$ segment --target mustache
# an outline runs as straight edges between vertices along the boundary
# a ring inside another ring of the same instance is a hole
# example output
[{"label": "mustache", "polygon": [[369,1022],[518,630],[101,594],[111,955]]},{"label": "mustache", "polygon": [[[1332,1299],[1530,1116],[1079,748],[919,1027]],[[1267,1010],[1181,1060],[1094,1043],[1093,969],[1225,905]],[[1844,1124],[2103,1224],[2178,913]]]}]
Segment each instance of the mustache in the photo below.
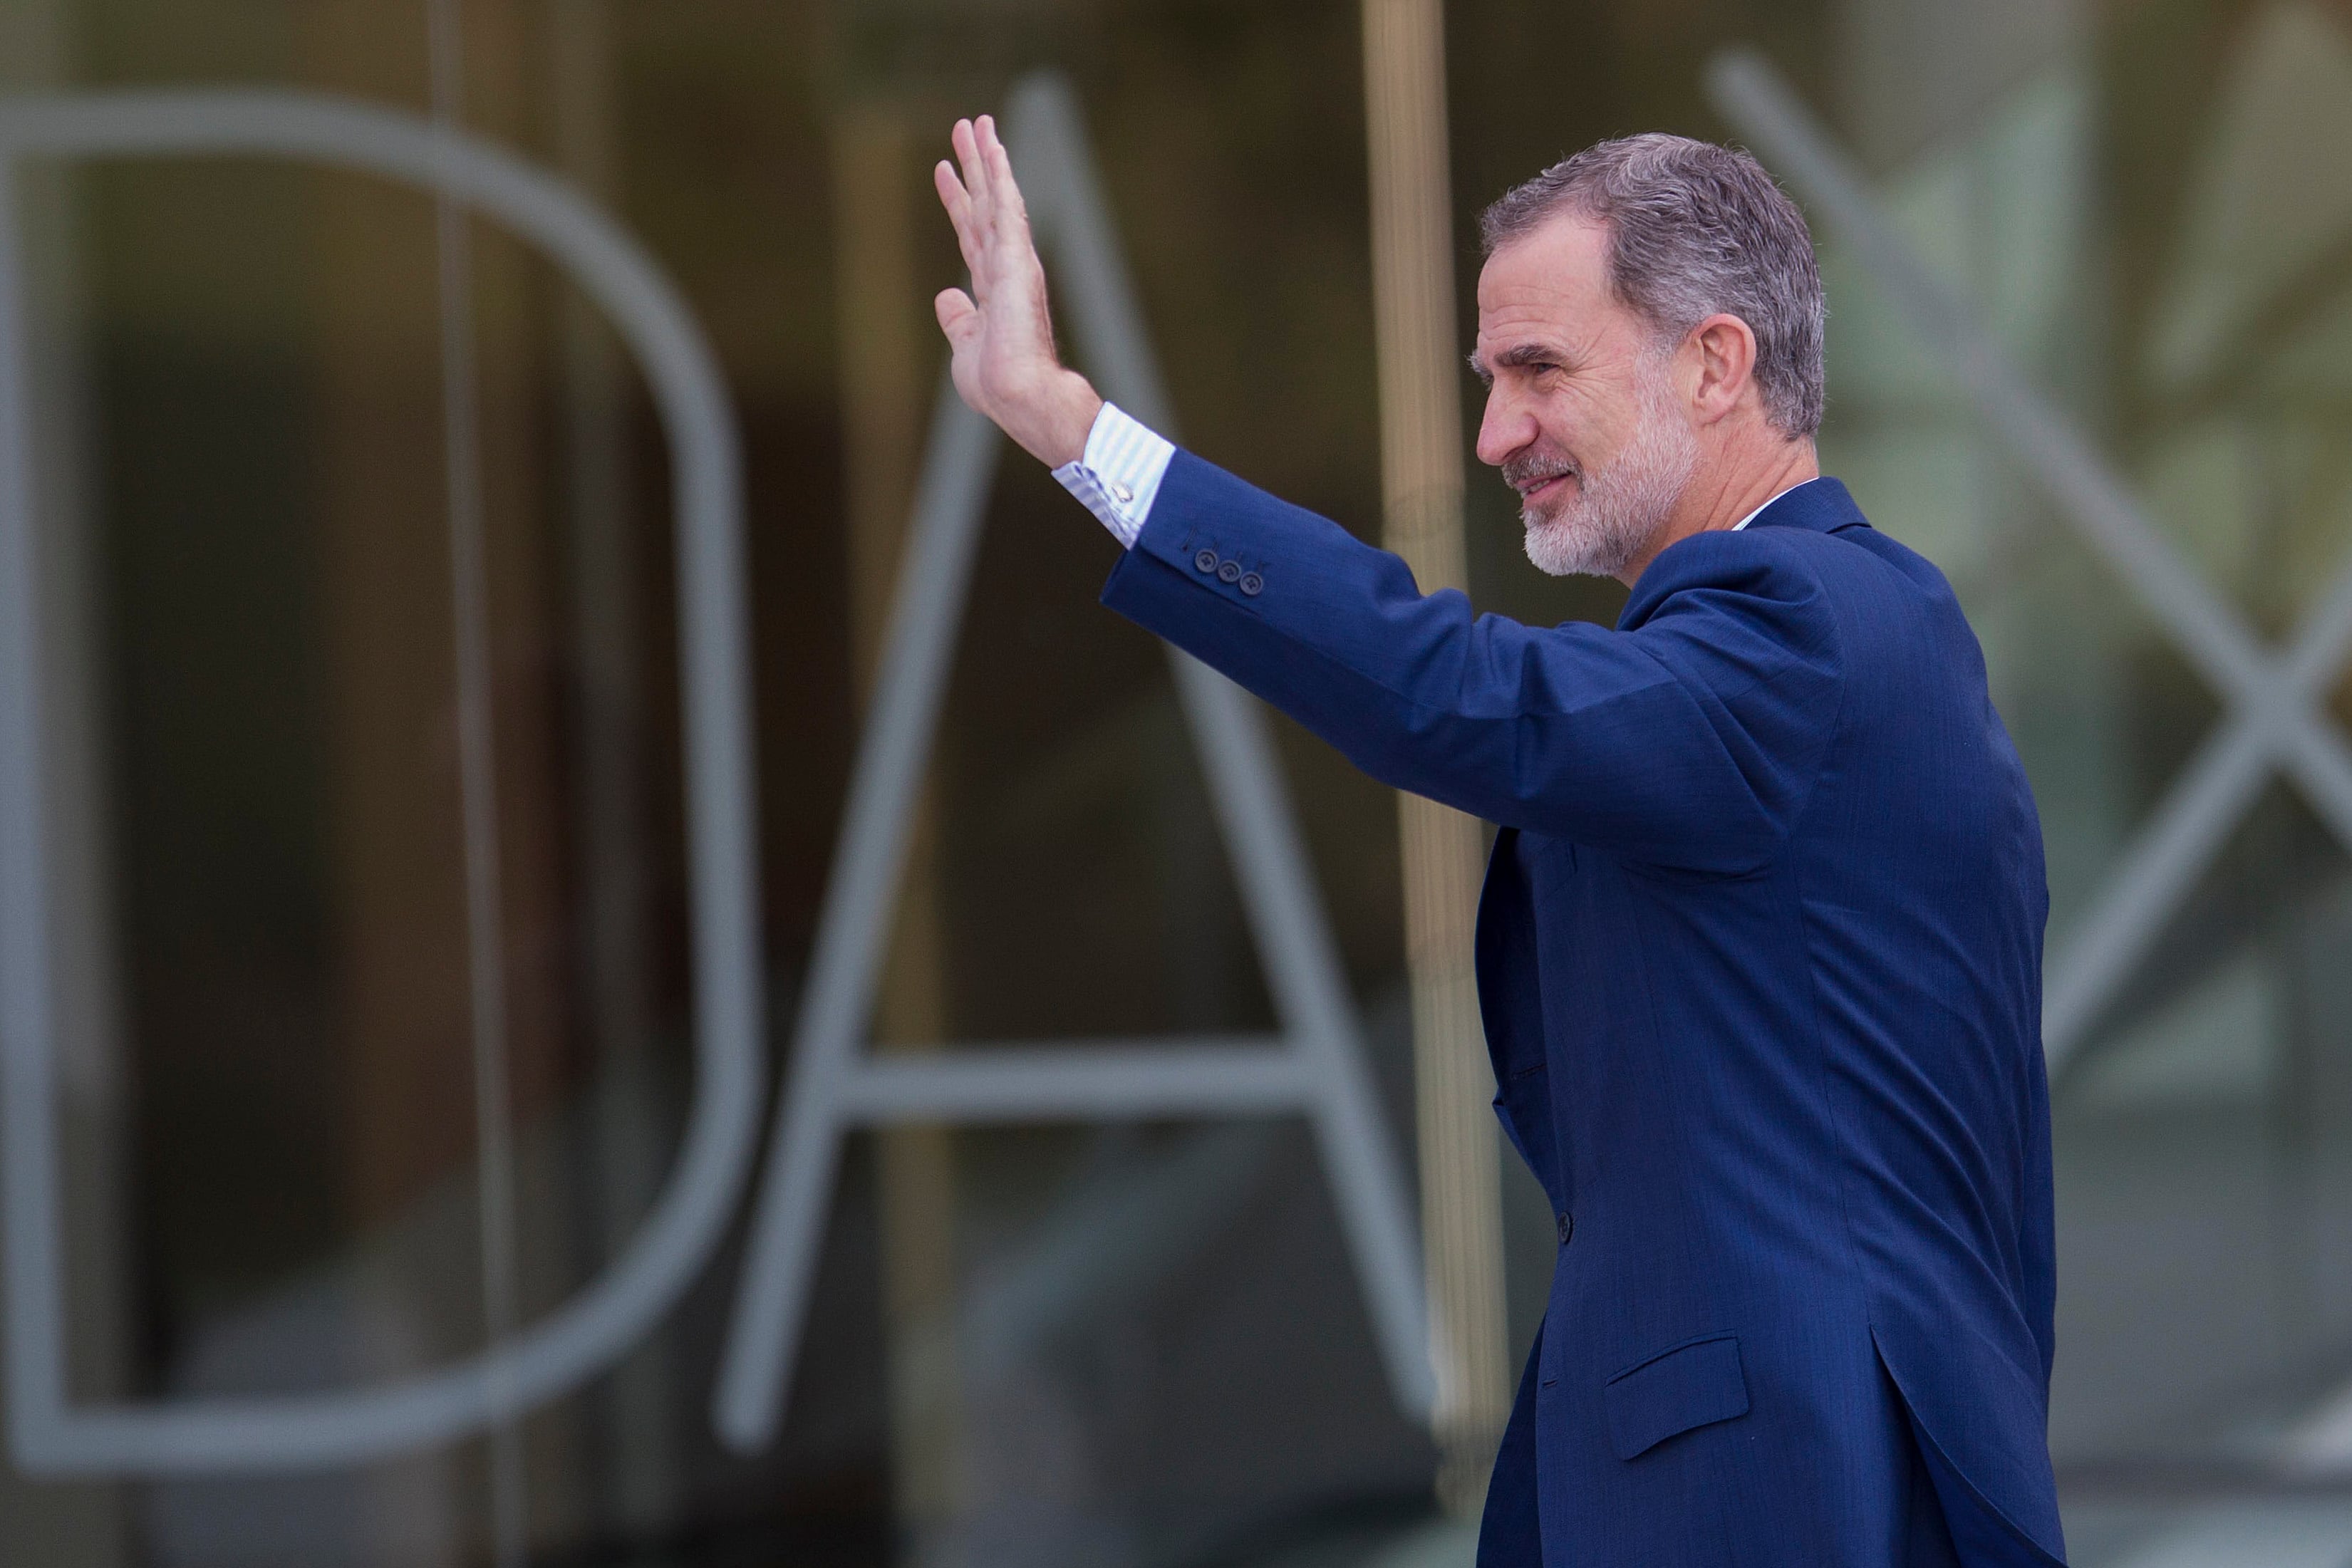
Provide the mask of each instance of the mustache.
[{"label": "mustache", "polygon": [[1523,453],[1507,459],[1499,466],[1499,473],[1509,486],[1523,492],[1530,486],[1564,476],[1580,476],[1580,465],[1557,454],[1540,453]]}]

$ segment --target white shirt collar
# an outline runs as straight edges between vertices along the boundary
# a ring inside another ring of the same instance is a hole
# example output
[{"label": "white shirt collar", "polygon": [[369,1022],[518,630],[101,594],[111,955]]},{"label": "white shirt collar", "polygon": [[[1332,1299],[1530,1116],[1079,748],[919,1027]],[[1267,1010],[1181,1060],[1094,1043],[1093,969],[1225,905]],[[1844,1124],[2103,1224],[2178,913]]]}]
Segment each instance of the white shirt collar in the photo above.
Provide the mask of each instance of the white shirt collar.
[{"label": "white shirt collar", "polygon": [[1778,502],[1782,497],[1805,485],[1816,482],[1818,475],[1816,479],[1802,481],[1775,495],[1752,511],[1736,524],[1731,531],[1742,531],[1763,511]]}]

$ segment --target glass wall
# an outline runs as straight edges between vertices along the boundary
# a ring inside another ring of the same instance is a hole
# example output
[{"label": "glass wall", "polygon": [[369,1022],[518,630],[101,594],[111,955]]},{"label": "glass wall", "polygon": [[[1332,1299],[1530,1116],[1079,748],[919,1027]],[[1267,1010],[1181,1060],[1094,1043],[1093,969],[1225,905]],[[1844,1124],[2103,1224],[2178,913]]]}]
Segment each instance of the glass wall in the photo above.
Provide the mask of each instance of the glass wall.
[{"label": "glass wall", "polygon": [[[432,162],[399,178],[272,155],[22,152],[9,162],[35,616],[11,646],[37,709],[0,740],[39,781],[40,932],[56,1191],[5,1193],[54,1218],[63,1396],[77,1410],[381,1386],[508,1343],[627,1269],[700,1125],[774,1105],[698,1106],[709,954],[723,944],[694,765],[711,655],[673,407],[610,292],[497,213],[436,202]],[[1444,25],[1465,345],[1476,208],[1549,160],[1605,135],[1659,127],[1753,144],[1814,214],[1833,315],[1825,466],[1958,585],[2032,776],[2046,832],[2062,1284],[2052,1437],[2078,1563],[2352,1563],[2352,709],[2339,674],[2352,624],[2352,21],[2315,0],[1451,2]],[[959,275],[927,178],[948,126],[1045,69],[1071,89],[1113,242],[1189,446],[1372,538],[1381,507],[1360,12],[1343,0],[798,0],[636,6],[599,0],[0,0],[0,112],[40,96],[225,89],[330,97],[460,130],[551,175],[646,258],[712,353],[741,462],[742,600],[767,1076],[791,1073],[889,648],[895,595],[940,560],[908,535],[923,476],[944,463],[931,295]],[[551,1398],[482,1383],[487,1420],[390,1454],[246,1466],[63,1458],[24,1435],[40,1377],[20,1312],[0,1389],[19,1420],[0,1472],[0,1562],[94,1568],[233,1564],[1133,1564],[1139,1568],[1469,1562],[1467,1527],[1437,1509],[1432,1437],[1400,1408],[1326,1145],[1297,1113],[861,1124],[839,1143],[773,1436],[730,1445],[712,1416],[745,1321],[787,1305],[740,1289],[767,1144],[671,1301]],[[860,1042],[915,1071],[994,1041],[1053,1051],[1249,1048],[1286,1019],[1182,693],[1154,643],[1092,602],[1118,548],[1017,452],[992,470]],[[1412,1171],[1412,1076],[1394,800],[1301,731],[1269,719],[1275,759],[1397,1162]],[[1507,492],[1479,474],[1467,507],[1473,597],[1524,620],[1613,619],[1622,591],[1528,569]],[[1512,1365],[1533,1336],[1555,1243],[1540,1193],[1501,1170]],[[1808,162],[1713,72],[1729,48],[1758,49],[1817,139]]]}]

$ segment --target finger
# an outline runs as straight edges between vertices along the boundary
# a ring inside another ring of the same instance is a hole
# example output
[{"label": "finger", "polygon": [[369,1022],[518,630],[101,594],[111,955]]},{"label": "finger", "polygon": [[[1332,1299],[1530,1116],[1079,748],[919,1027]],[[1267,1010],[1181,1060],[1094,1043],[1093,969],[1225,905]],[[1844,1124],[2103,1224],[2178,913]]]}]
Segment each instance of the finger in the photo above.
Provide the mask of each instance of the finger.
[{"label": "finger", "polygon": [[935,187],[954,228],[967,268],[974,267],[979,251],[979,241],[974,226],[970,195],[949,162],[941,159],[934,170]]},{"label": "finger", "polygon": [[973,120],[967,119],[959,120],[950,133],[968,201],[965,224],[961,234],[967,266],[973,275],[975,295],[985,299],[992,287],[989,259],[996,224],[994,195],[978,128]]},{"label": "finger", "polygon": [[934,170],[934,183],[943,205],[952,219],[961,224],[969,220],[971,214],[971,196],[953,164],[945,158],[936,163]]},{"label": "finger", "polygon": [[976,238],[985,241],[992,226],[992,193],[984,159],[981,154],[978,136],[972,121],[960,119],[951,131],[951,140],[964,184],[971,201],[972,227]]},{"label": "finger", "polygon": [[1019,186],[1013,173],[1009,153],[992,117],[982,116],[976,130],[976,146],[988,178],[999,199],[1010,205],[1017,206],[1020,203]]},{"label": "finger", "polygon": [[933,170],[935,188],[945,210],[960,233],[971,227],[972,214],[970,194],[951,163],[942,158]]},{"label": "finger", "polygon": [[1008,152],[992,117],[983,116],[978,129],[979,149],[995,202],[997,224],[992,236],[1001,244],[1015,244],[1025,248],[1029,240],[1025,203],[1013,171]]}]

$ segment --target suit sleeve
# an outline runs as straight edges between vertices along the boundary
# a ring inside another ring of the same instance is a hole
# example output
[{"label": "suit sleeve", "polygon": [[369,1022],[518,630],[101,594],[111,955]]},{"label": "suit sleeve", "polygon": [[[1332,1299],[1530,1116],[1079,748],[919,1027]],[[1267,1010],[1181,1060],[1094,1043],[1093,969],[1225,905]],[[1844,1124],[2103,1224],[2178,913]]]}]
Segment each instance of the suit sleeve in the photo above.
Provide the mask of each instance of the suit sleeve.
[{"label": "suit sleeve", "polygon": [[1663,867],[1735,875],[1771,860],[1802,809],[1835,726],[1841,686],[1834,619],[1800,550],[1776,528],[1710,534],[1677,544],[1649,569],[1622,632],[1573,622],[1548,630],[1473,612],[1454,591],[1422,595],[1404,562],[1181,451],[1170,466],[1148,524],[1107,582],[1103,601],[1286,712],[1380,779],[1496,822],[1567,838]]}]

